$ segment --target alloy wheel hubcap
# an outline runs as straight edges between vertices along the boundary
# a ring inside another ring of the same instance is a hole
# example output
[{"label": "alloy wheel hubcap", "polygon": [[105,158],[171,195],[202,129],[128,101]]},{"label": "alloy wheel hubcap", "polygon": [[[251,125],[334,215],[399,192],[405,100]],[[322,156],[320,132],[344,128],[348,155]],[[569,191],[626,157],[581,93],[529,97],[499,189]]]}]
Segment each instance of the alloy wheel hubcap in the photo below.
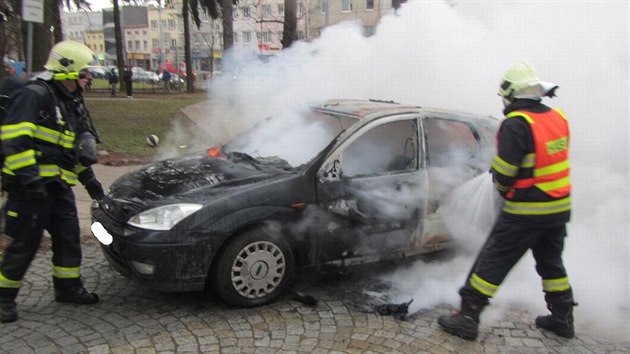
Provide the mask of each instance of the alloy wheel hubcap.
[{"label": "alloy wheel hubcap", "polygon": [[238,254],[231,268],[231,278],[232,284],[237,292],[241,295],[247,298],[254,299],[263,297],[274,291],[280,284],[284,277],[286,271],[286,267],[284,255],[281,249],[273,243],[266,241],[256,241],[244,247]]}]

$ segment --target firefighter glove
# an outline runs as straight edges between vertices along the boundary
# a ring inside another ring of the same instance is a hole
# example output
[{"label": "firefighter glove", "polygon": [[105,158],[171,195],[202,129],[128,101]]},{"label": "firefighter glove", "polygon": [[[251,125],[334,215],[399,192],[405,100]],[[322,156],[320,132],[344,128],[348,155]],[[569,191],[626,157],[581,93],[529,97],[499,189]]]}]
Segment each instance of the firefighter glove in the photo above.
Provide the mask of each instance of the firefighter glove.
[{"label": "firefighter glove", "polygon": [[93,180],[86,184],[85,187],[90,197],[94,200],[100,200],[104,198],[105,194],[103,188],[101,184],[98,180],[94,179]]},{"label": "firefighter glove", "polygon": [[25,186],[25,196],[28,201],[37,201],[45,199],[49,196],[48,195],[46,188],[43,184],[38,182],[34,182]]}]

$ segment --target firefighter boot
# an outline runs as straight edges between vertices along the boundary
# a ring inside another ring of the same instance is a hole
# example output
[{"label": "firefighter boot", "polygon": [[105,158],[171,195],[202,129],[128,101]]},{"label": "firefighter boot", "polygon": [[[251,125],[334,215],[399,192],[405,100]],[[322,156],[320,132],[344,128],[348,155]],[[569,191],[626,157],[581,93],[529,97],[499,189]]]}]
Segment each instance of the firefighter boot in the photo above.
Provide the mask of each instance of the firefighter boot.
[{"label": "firefighter boot", "polygon": [[87,304],[94,304],[98,302],[99,298],[97,294],[88,292],[83,286],[76,286],[68,288],[62,289],[64,288],[55,289],[55,301],[64,303]]},{"label": "firefighter boot", "polygon": [[85,288],[81,279],[79,278],[60,278],[53,276],[53,283],[55,291],[55,301],[64,303],[87,304],[94,304],[98,302],[99,298],[97,294],[88,292]]},{"label": "firefighter boot", "polygon": [[0,319],[2,323],[15,322],[18,318],[15,300],[11,299],[0,298],[0,305],[1,317]]},{"label": "firefighter boot", "polygon": [[15,300],[17,296],[19,289],[15,288],[0,288],[0,321],[4,323],[12,322],[17,321],[18,317]]},{"label": "firefighter boot", "polygon": [[438,322],[444,331],[450,334],[455,335],[467,340],[473,340],[477,338],[478,334],[479,317],[481,312],[487,303],[487,302],[477,301],[462,296],[461,310],[450,315],[443,315],[438,318]]},{"label": "firefighter boot", "polygon": [[537,327],[551,331],[560,336],[567,338],[574,338],[574,326],[573,307],[577,305],[574,301],[571,290],[568,291],[559,293],[546,293],[545,298],[547,304],[547,308],[551,311],[551,315],[538,316],[535,321]]}]

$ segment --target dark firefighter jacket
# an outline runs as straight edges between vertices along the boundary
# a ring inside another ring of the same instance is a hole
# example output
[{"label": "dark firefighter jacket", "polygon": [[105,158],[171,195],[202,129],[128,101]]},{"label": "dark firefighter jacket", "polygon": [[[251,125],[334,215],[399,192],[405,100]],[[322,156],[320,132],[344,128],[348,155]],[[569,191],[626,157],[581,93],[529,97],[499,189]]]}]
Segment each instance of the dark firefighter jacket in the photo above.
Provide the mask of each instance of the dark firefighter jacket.
[{"label": "dark firefighter jacket", "polygon": [[11,99],[4,122],[2,124],[0,137],[5,158],[2,174],[2,188],[10,192],[21,189],[30,183],[49,183],[56,182],[74,185],[80,180],[84,185],[96,178],[91,168],[80,166],[75,146],[75,137],[87,130],[85,109],[80,90],[70,93],[59,81],[44,81],[50,90],[40,84],[28,84],[17,91]]},{"label": "dark firefighter jacket", "polygon": [[[505,217],[522,224],[535,225],[543,227],[564,224],[570,220],[570,187],[562,193],[557,194],[546,192],[535,186],[527,188],[513,188],[525,180],[532,179],[534,175],[533,163],[527,164],[529,158],[536,155],[536,144],[530,123],[524,117],[514,114],[518,112],[535,114],[548,112],[552,109],[536,100],[523,100],[516,100],[504,109],[504,113],[507,118],[501,124],[497,137],[497,153],[492,164],[493,177],[497,188],[506,201],[503,211]],[[516,212],[510,208],[510,205],[524,205]],[[568,154],[566,154],[567,174],[566,179],[568,183]],[[568,149],[568,125],[566,131],[567,151]],[[538,144],[544,143],[538,140]]]}]

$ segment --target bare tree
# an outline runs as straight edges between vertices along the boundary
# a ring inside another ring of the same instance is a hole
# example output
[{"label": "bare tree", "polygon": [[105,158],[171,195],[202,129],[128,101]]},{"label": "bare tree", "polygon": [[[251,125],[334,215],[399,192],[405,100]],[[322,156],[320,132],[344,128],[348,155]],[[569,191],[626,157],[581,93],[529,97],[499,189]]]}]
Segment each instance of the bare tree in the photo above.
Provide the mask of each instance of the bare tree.
[{"label": "bare tree", "polygon": [[297,4],[295,0],[284,0],[284,19],[283,34],[281,42],[284,49],[288,48],[292,45],[293,41],[297,40],[297,21],[296,10]]},{"label": "bare tree", "polygon": [[223,31],[223,40],[224,52],[232,48],[234,43],[233,20],[233,4],[237,3],[237,0],[222,0],[222,9]]}]

